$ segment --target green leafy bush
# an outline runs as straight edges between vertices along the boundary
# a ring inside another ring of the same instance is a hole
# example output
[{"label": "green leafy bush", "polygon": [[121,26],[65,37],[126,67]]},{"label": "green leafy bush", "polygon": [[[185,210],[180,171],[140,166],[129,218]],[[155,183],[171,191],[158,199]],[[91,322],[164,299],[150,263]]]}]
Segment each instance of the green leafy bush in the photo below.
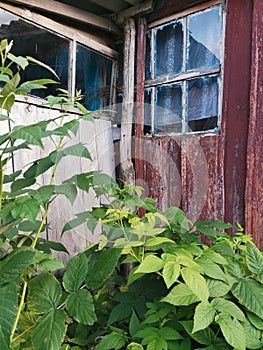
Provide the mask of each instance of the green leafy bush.
[{"label": "green leafy bush", "polygon": [[[189,350],[193,349],[226,350],[262,349],[263,313],[263,255],[239,226],[234,236],[228,236],[225,231],[230,225],[217,221],[203,221],[191,223],[180,209],[172,207],[163,212],[158,211],[152,198],[141,198],[142,188],[126,186],[121,188],[108,176],[99,172],[77,174],[60,185],[54,185],[54,176],[58,162],[64,157],[73,155],[90,159],[89,151],[81,144],[65,147],[65,141],[76,133],[81,119],[90,119],[90,114],[79,102],[80,94],[74,100],[62,92],[61,96],[48,98],[50,106],[60,103],[64,111],[60,117],[30,125],[12,126],[10,131],[0,135],[0,298],[0,350],[75,350],[79,349],[114,350]],[[73,204],[77,194],[77,187],[87,192],[92,188],[97,195],[108,199],[108,204],[79,214],[63,228],[62,234],[84,223],[91,232],[101,228],[100,242],[90,246],[72,258],[62,275],[52,273],[64,265],[50,253],[51,249],[66,251],[61,244],[44,240],[39,236],[45,227],[50,204],[57,195],[66,195]],[[36,88],[44,88],[52,80],[42,80],[20,84],[20,74],[14,67],[18,66],[24,70],[30,62],[44,65],[31,58],[14,57],[10,51],[13,46],[5,40],[0,43],[1,56],[0,81],[2,85],[0,96],[1,115],[0,122],[12,122],[9,116],[17,94],[27,93]],[[52,138],[54,150],[21,170],[9,175],[6,170],[13,153],[18,153],[33,146],[43,147],[43,140]],[[65,121],[68,107],[77,107],[80,114],[70,121]],[[38,179],[41,175],[50,172],[50,183],[40,187]],[[201,243],[200,232],[210,239],[211,245]],[[143,209],[145,214],[139,215]]]}]

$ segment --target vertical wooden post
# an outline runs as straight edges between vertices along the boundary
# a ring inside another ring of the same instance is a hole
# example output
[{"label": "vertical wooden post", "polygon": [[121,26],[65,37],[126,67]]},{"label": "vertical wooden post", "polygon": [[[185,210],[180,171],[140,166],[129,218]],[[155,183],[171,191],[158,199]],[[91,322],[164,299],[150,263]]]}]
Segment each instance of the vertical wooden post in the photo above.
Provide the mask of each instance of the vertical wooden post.
[{"label": "vertical wooden post", "polygon": [[146,19],[140,17],[138,21],[137,34],[137,60],[136,75],[137,79],[136,88],[136,111],[135,134],[135,167],[136,181],[139,185],[140,180],[144,180],[144,148],[143,144],[144,132],[144,93],[145,71],[146,42],[146,30],[147,26]]},{"label": "vertical wooden post", "polygon": [[133,165],[132,160],[132,128],[133,117],[134,103],[134,73],[135,51],[135,21],[129,18],[126,23],[124,29],[124,51],[123,92],[122,115],[121,131],[120,150],[120,159],[121,177],[123,181],[127,184],[131,185],[135,183],[135,174]]},{"label": "vertical wooden post", "polygon": [[263,249],[263,236],[262,232],[263,222],[263,179],[262,175],[263,171],[263,155],[262,151],[263,139],[263,121],[262,117],[263,113],[263,39],[263,20],[262,16],[263,10],[263,4],[262,0],[254,0],[252,35],[252,46],[251,55],[252,59],[251,66],[251,79],[250,102],[250,117],[248,137],[247,164],[246,193],[246,231],[252,235],[255,243],[261,249]]},{"label": "vertical wooden post", "polygon": [[245,198],[246,176],[246,160],[247,146],[246,142],[248,135],[249,118],[250,108],[249,104],[250,96],[251,39],[252,27],[252,21],[253,1],[249,0],[230,0],[227,7],[226,30],[224,76],[223,99],[222,134],[225,138],[224,181],[224,186],[225,206],[224,210],[225,216],[224,221],[236,224],[238,222],[243,226],[245,223]]}]

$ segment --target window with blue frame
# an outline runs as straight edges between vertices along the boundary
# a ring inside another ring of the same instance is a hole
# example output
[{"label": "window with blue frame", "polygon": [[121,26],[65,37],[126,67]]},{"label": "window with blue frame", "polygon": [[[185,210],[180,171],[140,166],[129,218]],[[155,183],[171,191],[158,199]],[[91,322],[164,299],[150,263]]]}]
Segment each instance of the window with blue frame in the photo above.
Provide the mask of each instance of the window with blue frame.
[{"label": "window with blue frame", "polygon": [[[31,94],[38,97],[44,98],[50,94],[55,95],[59,93],[58,88],[69,90],[72,94],[77,90],[81,90],[84,97],[85,106],[90,110],[97,110],[110,104],[111,88],[114,65],[113,60],[81,44],[70,38],[66,38],[59,34],[23,19],[16,15],[0,8],[0,40],[4,39],[13,40],[13,52],[15,55],[30,56],[45,63],[55,70],[60,79],[60,84],[50,85],[45,89],[32,91]],[[54,78],[47,70],[38,65],[31,64],[25,71],[21,71],[21,77],[23,81],[33,80],[43,78]],[[76,53],[73,58],[74,52]]]},{"label": "window with blue frame", "polygon": [[197,132],[217,131],[220,127],[222,71],[223,47],[223,11],[221,3],[205,9],[190,11],[180,17],[180,15],[171,22],[156,26],[152,25],[147,34],[146,64],[145,77],[146,75],[145,92],[146,100],[153,105],[151,118],[146,117],[151,120],[152,132],[184,133]]}]

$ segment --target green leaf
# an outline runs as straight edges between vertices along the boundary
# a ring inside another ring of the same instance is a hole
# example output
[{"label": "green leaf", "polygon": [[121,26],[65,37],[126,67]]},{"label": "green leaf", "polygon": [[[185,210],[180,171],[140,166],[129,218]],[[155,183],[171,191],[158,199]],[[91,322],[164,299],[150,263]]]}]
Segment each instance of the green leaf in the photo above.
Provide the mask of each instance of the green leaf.
[{"label": "green leaf", "polygon": [[[181,255],[181,252],[179,251],[177,252],[175,251],[176,254],[180,254],[177,257],[176,261],[180,264],[184,266],[189,268],[190,269],[195,270],[197,272],[202,272],[203,270],[203,268],[191,258],[190,258],[187,256]],[[187,252],[188,254],[190,253],[188,252]]]},{"label": "green leaf", "polygon": [[49,271],[54,271],[63,268],[64,266],[61,260],[57,259],[53,254],[47,254],[40,252],[39,251],[38,258],[34,260],[36,261],[34,262],[38,264],[40,270],[48,272]]},{"label": "green leaf", "polygon": [[262,283],[263,283],[263,258],[262,254],[259,250],[252,242],[248,242],[247,245],[246,257],[247,265],[249,269],[251,272],[256,274]]},{"label": "green leaf", "polygon": [[96,348],[96,350],[110,350],[115,349],[113,350],[118,350],[124,347],[125,343],[126,343],[126,339],[124,334],[116,332],[113,332],[109,334],[105,336],[104,336]]},{"label": "green leaf", "polygon": [[38,65],[46,69],[52,73],[57,79],[59,79],[58,75],[56,73],[52,68],[40,61],[32,57],[28,56],[26,58],[28,61]]},{"label": "green leaf", "polygon": [[10,81],[5,84],[0,93],[0,107],[10,113],[13,106],[15,100],[15,96],[14,92],[20,81],[20,74],[17,72],[12,78]]},{"label": "green leaf", "polygon": [[189,305],[198,301],[200,301],[199,297],[186,285],[184,284],[180,284],[176,286],[171,290],[171,291],[166,297],[162,299],[162,302],[166,302],[171,304],[174,305]]},{"label": "green leaf", "polygon": [[12,215],[15,219],[20,218],[25,218],[29,220],[30,221],[34,222],[40,210],[39,204],[37,200],[33,198],[27,197],[20,197],[15,200],[15,204],[12,209],[11,212]]},{"label": "green leaf", "polygon": [[88,267],[88,273],[86,279],[86,283],[89,288],[93,289],[97,289],[101,286],[103,282],[107,280],[113,272],[117,265],[119,258],[121,254],[121,249],[115,248],[107,249],[97,252],[93,255]]},{"label": "green leaf", "polygon": [[47,186],[42,186],[36,190],[31,190],[29,191],[29,195],[34,198],[38,201],[39,205],[41,205],[44,207],[49,202],[53,195],[55,186],[53,185],[45,185]]},{"label": "green leaf", "polygon": [[146,247],[150,247],[155,246],[160,244],[169,243],[174,244],[176,243],[172,240],[168,238],[164,237],[154,237],[154,238],[147,240],[145,244]]},{"label": "green leaf", "polygon": [[179,340],[183,339],[183,336],[176,330],[170,327],[162,327],[159,332],[160,336],[161,337],[166,340]]},{"label": "green leaf", "polygon": [[12,140],[21,139],[27,141],[27,143],[32,145],[36,145],[43,149],[44,147],[42,141],[42,135],[43,137],[42,131],[42,127],[38,124],[33,124],[35,125],[21,126],[15,126],[11,134],[11,136]]},{"label": "green leaf", "polygon": [[135,268],[130,271],[128,278],[127,284],[128,286],[133,283],[133,282],[137,280],[143,276],[144,276],[144,273],[136,273],[136,272],[138,268],[138,266],[135,267]]},{"label": "green leaf", "polygon": [[11,282],[18,282],[20,279],[20,274],[29,266],[33,263],[36,252],[33,249],[25,247],[20,247],[22,248],[17,248],[3,259],[3,260],[0,261],[0,283]]},{"label": "green leaf", "polygon": [[0,345],[0,350],[5,350],[10,348],[10,344],[11,332],[15,319],[17,310],[17,288],[15,283],[9,282],[11,283],[1,284],[0,287],[0,340],[1,338]]},{"label": "green leaf", "polygon": [[227,295],[231,288],[231,285],[229,285],[219,280],[209,279],[209,277],[206,281],[208,286],[209,292],[210,297],[221,297]]},{"label": "green leaf", "polygon": [[141,338],[144,339],[150,336],[152,336],[158,338],[159,336],[159,330],[157,328],[153,327],[148,327],[144,329],[143,329],[136,333],[135,337]]},{"label": "green leaf", "polygon": [[26,58],[21,56],[16,56],[9,52],[7,56],[9,60],[10,60],[15,63],[19,66],[24,70],[28,65],[28,62]]},{"label": "green leaf", "polygon": [[50,241],[40,237],[38,240],[36,247],[36,249],[40,250],[46,253],[50,253],[52,249],[53,250],[60,252],[64,252],[68,254],[68,252],[66,248],[62,243],[53,241]]},{"label": "green leaf", "polygon": [[234,349],[239,350],[245,350],[246,348],[246,341],[244,329],[240,322],[233,318],[233,320],[230,316],[222,314],[216,318],[216,322],[220,325],[221,330],[226,340]]},{"label": "green leaf", "polygon": [[64,273],[63,278],[63,285],[66,291],[70,293],[70,292],[74,292],[78,290],[82,285],[85,280],[86,274],[87,276],[88,266],[87,259],[85,255],[83,254],[79,254],[71,259]]},{"label": "green leaf", "polygon": [[14,181],[16,177],[20,175],[23,172],[20,170],[18,171],[17,171],[13,173],[8,175],[4,175],[4,183],[9,183]]},{"label": "green leaf", "polygon": [[239,320],[242,321],[246,320],[245,319],[245,316],[241,309],[234,303],[232,301],[221,298],[216,298],[211,301],[211,303],[212,307],[216,310],[223,313],[224,314],[234,317]]},{"label": "green leaf", "polygon": [[263,330],[263,320],[253,313],[248,311],[246,311],[247,316],[249,320],[253,326],[260,330]]},{"label": "green leaf", "polygon": [[11,192],[16,192],[26,187],[29,187],[33,185],[36,181],[34,178],[26,178],[24,179],[18,179],[13,181],[11,185]]},{"label": "green leaf", "polygon": [[194,333],[201,330],[206,328],[213,322],[215,315],[216,311],[211,304],[207,301],[203,301],[196,306],[194,317],[194,326],[192,332],[193,333]]},{"label": "green leaf", "polygon": [[246,348],[251,349],[262,349],[262,341],[260,340],[262,336],[262,332],[258,329],[256,328],[246,319],[242,324],[243,327],[245,332],[246,338]]},{"label": "green leaf", "polygon": [[238,299],[240,303],[244,306],[250,311],[254,313],[262,319],[263,317],[263,290],[262,285],[254,280],[250,279],[242,279],[232,287],[232,292],[234,296]]},{"label": "green leaf", "polygon": [[141,263],[136,271],[136,273],[149,273],[156,272],[160,270],[164,267],[164,261],[161,259],[153,255],[148,255]]},{"label": "green leaf", "polygon": [[220,266],[215,263],[211,262],[208,263],[206,260],[202,260],[202,258],[197,260],[199,265],[201,265],[203,269],[205,275],[214,279],[223,280],[221,281],[227,282],[227,277],[225,273],[223,271]]},{"label": "green leaf", "polygon": [[77,321],[85,325],[91,325],[95,322],[97,318],[96,317],[94,305],[92,296],[91,295],[86,289],[81,289],[79,290],[71,293],[68,297],[66,302],[67,308],[69,315],[75,319]]},{"label": "green leaf", "polygon": [[168,350],[168,345],[165,339],[161,338],[156,338],[158,339],[155,339],[150,342],[149,343],[147,347],[147,350]]},{"label": "green leaf", "polygon": [[67,327],[66,328],[66,324],[67,316],[64,311],[60,310],[51,310],[50,312],[38,318],[36,325],[32,333],[32,342],[35,350],[59,350],[60,346],[63,342]]},{"label": "green leaf", "polygon": [[85,222],[90,218],[92,218],[92,216],[90,212],[84,212],[76,215],[78,216],[78,217],[72,220],[71,220],[65,224],[62,230],[62,235],[67,231],[68,231],[76,227],[77,227]]},{"label": "green leaf", "polygon": [[[226,259],[221,255],[218,253],[211,250],[206,250],[208,251],[204,251],[202,256],[201,259],[202,261],[206,261],[208,263],[212,262],[218,264],[224,265],[228,265],[228,263]],[[198,260],[199,262],[199,259]]]},{"label": "green leaf", "polygon": [[192,333],[194,321],[181,321],[180,323],[182,324],[186,331],[191,337],[193,339],[199,343],[205,345],[210,345],[215,343],[217,338],[213,331],[209,328],[208,328]]},{"label": "green leaf", "polygon": [[170,262],[172,261],[165,263],[163,270],[163,275],[164,281],[168,289],[171,287],[174,282],[176,282],[180,274],[180,269],[181,269],[179,264],[175,262]]},{"label": "green leaf", "polygon": [[142,345],[137,343],[131,342],[133,343],[131,343],[127,346],[126,350],[144,350]]},{"label": "green leaf", "polygon": [[189,268],[185,267],[184,269],[183,267],[181,274],[186,284],[198,297],[201,301],[207,301],[209,297],[209,290],[206,281],[203,276],[202,276],[197,272]]},{"label": "green leaf", "polygon": [[73,205],[75,200],[77,196],[77,189],[75,185],[73,184],[66,183],[61,185],[55,186],[55,192],[56,194],[60,194],[64,195],[68,198],[72,205]]},{"label": "green leaf", "polygon": [[51,160],[55,163],[57,164],[62,158],[69,155],[74,156],[76,156],[92,160],[91,156],[88,150],[83,144],[79,143],[68,147],[58,152],[53,153],[51,156]]},{"label": "green leaf", "polygon": [[35,277],[29,282],[28,287],[28,308],[32,311],[37,313],[41,313],[48,312],[55,309],[58,306],[62,296],[62,290],[58,281],[52,274],[45,273]]},{"label": "green leaf", "polygon": [[141,326],[140,322],[134,310],[133,309],[132,314],[130,318],[129,327],[129,332],[132,338],[134,337],[136,333],[140,330]]},{"label": "green leaf", "polygon": [[33,163],[27,170],[24,174],[23,174],[25,178],[35,178],[40,175],[44,173],[54,165],[54,163],[50,158],[49,156],[37,160],[33,162]]},{"label": "green leaf", "polygon": [[8,75],[4,74],[0,74],[0,81],[7,83],[10,82],[10,79]]}]

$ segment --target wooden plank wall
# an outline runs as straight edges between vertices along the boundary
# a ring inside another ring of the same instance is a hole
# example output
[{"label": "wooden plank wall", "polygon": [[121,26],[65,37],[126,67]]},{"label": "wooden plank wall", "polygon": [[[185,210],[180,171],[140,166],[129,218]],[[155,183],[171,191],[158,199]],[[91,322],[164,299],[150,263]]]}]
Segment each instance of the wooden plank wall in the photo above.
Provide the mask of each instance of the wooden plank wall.
[{"label": "wooden plank wall", "polygon": [[[85,144],[91,153],[92,161],[75,157],[64,157],[58,166],[55,178],[55,183],[60,184],[75,174],[93,170],[100,170],[114,177],[115,169],[114,151],[113,147],[111,123],[110,121],[95,119],[94,122],[82,121],[77,135],[71,139],[67,145],[81,142]],[[61,232],[63,227],[66,222],[74,218],[74,214],[87,210],[94,206],[99,206],[100,202],[92,191],[89,194],[79,191],[78,196],[73,206],[71,204],[68,199],[62,196],[58,197],[52,203],[47,221],[49,225],[48,230],[43,234],[51,240],[62,242],[66,247],[71,255],[75,255],[87,246],[88,244],[97,240],[87,229],[84,225],[65,233],[61,239]],[[12,111],[11,116],[16,125],[20,125],[32,123],[54,117],[59,115],[59,110],[51,109],[33,103],[21,102],[16,102]],[[20,152],[18,156],[14,155],[14,167],[12,171],[20,169],[34,160],[44,156],[52,150],[51,144],[45,141],[45,150],[43,151],[36,147],[33,150]],[[42,177],[43,184],[48,184],[51,177],[47,174]],[[69,257],[62,253],[57,254],[65,263]]]},{"label": "wooden plank wall", "polygon": [[[147,186],[147,194],[156,199],[160,209],[164,209],[171,205],[180,205],[191,219],[219,219],[234,224],[239,223],[247,228],[247,232],[252,235],[259,247],[263,250],[263,237],[262,233],[263,215],[263,190],[262,169],[263,159],[261,150],[263,146],[263,124],[262,120],[263,92],[262,82],[263,62],[262,54],[263,50],[263,4],[262,0],[229,0],[227,9],[224,67],[223,105],[222,127],[218,135],[198,136],[182,140],[168,137],[157,137],[145,140],[144,147],[144,177],[143,181]],[[151,18],[158,21],[165,13],[165,9],[171,9],[167,4],[172,3],[166,0],[162,9]]]}]

